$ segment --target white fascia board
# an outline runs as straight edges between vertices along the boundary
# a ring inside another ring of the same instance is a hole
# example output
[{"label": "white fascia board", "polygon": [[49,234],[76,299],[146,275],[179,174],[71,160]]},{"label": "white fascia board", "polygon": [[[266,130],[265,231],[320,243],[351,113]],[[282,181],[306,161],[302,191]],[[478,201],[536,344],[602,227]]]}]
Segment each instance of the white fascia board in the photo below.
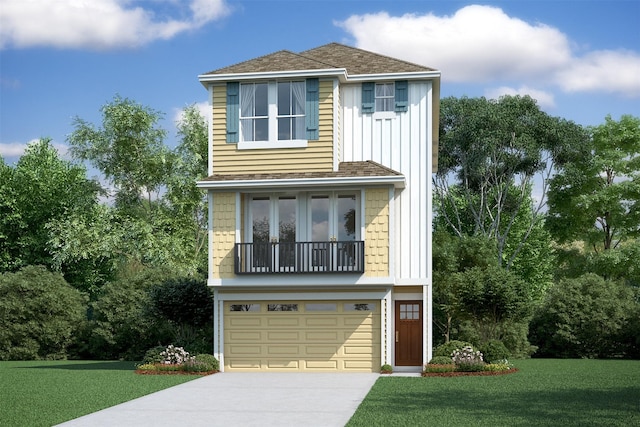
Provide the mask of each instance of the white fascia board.
[{"label": "white fascia board", "polygon": [[342,81],[347,81],[346,69],[334,69],[306,70],[299,70],[272,72],[239,73],[219,74],[203,74],[198,76],[199,81],[206,87],[208,83],[216,82],[237,81],[273,80],[282,79],[321,77],[337,77]]},{"label": "white fascia board", "polygon": [[418,72],[396,73],[370,74],[364,74],[347,77],[347,82],[366,82],[371,81],[394,80],[421,80],[439,78],[441,74],[440,71],[432,71],[428,72]]},{"label": "white fascia board", "polygon": [[247,180],[213,181],[198,181],[196,184],[198,188],[206,189],[227,190],[250,189],[268,188],[270,189],[287,188],[332,187],[362,186],[369,185],[392,185],[396,188],[405,188],[405,176],[375,176],[373,177],[309,178],[287,179]]}]

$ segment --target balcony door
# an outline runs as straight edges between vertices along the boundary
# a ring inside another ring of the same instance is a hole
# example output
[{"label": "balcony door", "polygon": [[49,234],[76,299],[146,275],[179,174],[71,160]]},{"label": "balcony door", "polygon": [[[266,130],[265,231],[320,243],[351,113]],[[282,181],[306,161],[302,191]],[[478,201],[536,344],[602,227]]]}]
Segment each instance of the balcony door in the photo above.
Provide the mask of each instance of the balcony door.
[{"label": "balcony door", "polygon": [[283,272],[293,269],[295,264],[295,246],[297,230],[297,222],[298,210],[296,197],[288,195],[280,195],[276,196],[252,196],[250,201],[249,220],[252,226],[251,243],[254,243],[253,266],[254,271],[267,271],[274,266]]},{"label": "balcony door", "polygon": [[309,217],[309,223],[313,254],[312,255],[313,268],[318,272],[331,267],[340,271],[349,271],[354,265],[354,245],[349,243],[357,240],[357,219],[356,196],[352,194],[341,194],[332,192],[324,194],[315,194],[310,196]]}]

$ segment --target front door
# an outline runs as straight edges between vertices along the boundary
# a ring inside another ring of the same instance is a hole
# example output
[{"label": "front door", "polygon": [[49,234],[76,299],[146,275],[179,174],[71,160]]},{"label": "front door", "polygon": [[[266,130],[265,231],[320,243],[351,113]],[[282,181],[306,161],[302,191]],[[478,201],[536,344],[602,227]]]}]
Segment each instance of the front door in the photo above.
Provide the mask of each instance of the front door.
[{"label": "front door", "polygon": [[422,301],[395,301],[395,362],[396,366],[418,366],[422,364],[423,335],[422,306]]}]

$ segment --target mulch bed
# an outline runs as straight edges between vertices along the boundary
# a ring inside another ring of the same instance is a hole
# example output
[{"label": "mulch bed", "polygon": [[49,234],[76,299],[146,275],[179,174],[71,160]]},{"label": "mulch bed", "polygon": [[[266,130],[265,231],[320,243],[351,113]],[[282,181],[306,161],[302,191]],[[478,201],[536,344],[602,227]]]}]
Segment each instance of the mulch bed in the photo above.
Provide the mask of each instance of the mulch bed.
[{"label": "mulch bed", "polygon": [[211,375],[220,372],[216,370],[200,372],[174,371],[149,370],[135,370],[135,373],[141,375],[195,375],[202,376]]},{"label": "mulch bed", "polygon": [[517,368],[513,368],[508,370],[502,371],[491,371],[469,372],[451,372],[427,373],[423,372],[422,375],[424,377],[449,377],[472,376],[493,376],[511,374],[517,372],[518,370]]}]

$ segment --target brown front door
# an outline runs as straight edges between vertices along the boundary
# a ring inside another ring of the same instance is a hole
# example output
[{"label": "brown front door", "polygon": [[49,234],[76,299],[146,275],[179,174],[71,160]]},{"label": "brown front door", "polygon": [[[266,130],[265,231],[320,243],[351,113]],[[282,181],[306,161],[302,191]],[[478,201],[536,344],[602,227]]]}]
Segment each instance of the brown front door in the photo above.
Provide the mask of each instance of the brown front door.
[{"label": "brown front door", "polygon": [[395,362],[396,366],[417,366],[422,364],[423,331],[422,310],[422,301],[395,301]]}]

